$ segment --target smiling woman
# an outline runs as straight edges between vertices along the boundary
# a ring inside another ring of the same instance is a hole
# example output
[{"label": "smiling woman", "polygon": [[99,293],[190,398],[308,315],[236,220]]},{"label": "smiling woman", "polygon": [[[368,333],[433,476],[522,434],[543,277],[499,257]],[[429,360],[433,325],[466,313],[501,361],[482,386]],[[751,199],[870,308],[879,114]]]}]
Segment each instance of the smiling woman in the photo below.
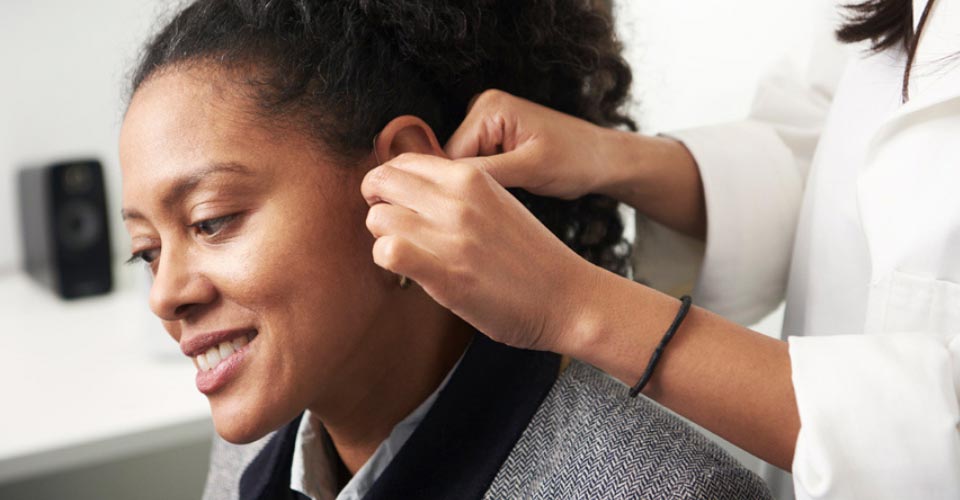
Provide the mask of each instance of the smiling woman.
[{"label": "smiling woman", "polygon": [[[121,132],[124,219],[132,241],[133,260],[143,260],[154,275],[149,304],[183,352],[197,362],[197,388],[209,398],[216,431],[230,443],[248,443],[275,431],[266,448],[250,462],[229,470],[224,455],[214,455],[212,497],[271,498],[301,497],[448,498],[541,496],[762,498],[767,494],[757,478],[687,426],[645,400],[625,399],[626,390],[586,365],[562,362],[557,355],[513,349],[487,340],[416,287],[407,289],[370,257],[389,258],[398,243],[374,239],[379,217],[398,224],[411,215],[377,203],[371,211],[360,190],[368,171],[384,160],[443,154],[441,146],[464,117],[470,97],[492,86],[604,125],[633,125],[620,111],[630,79],[607,18],[579,0],[426,2],[397,0],[320,1],[200,0],[183,9],[148,45],[133,81],[133,92]],[[530,210],[527,234],[503,234],[503,251],[529,252],[534,259],[542,248],[567,246],[568,258],[585,258],[612,271],[626,273],[626,248],[615,202],[599,195],[564,201],[505,191],[491,181],[481,185],[498,193],[501,204],[524,204]],[[407,169],[376,170],[424,191],[433,188]],[[484,172],[458,164],[448,172],[476,184]]]},{"label": "smiling woman", "polygon": [[[358,191],[364,169],[341,168],[326,158],[321,144],[305,133],[269,131],[274,122],[252,120],[241,98],[224,97],[221,86],[232,77],[216,67],[197,66],[159,73],[138,89],[130,103],[121,136],[125,212],[134,256],[147,261],[155,276],[150,296],[151,307],[186,354],[195,358],[199,367],[197,387],[209,397],[218,432],[229,441],[247,442],[281,426],[310,405],[329,428],[353,428],[353,423],[371,417],[351,413],[375,386],[389,394],[418,393],[421,400],[430,393],[461,352],[468,336],[449,333],[458,328],[453,317],[420,295],[403,293],[394,286],[395,280],[372,263],[368,253],[373,241],[363,224],[367,207]],[[414,398],[393,403],[379,398],[379,409],[399,420],[415,406]],[[219,347],[246,336],[252,343],[222,360]],[[363,443],[372,426],[362,426],[350,440],[374,449],[379,441]],[[408,380],[393,376],[407,363],[426,369],[409,371]],[[307,381],[337,381],[307,387]]]}]

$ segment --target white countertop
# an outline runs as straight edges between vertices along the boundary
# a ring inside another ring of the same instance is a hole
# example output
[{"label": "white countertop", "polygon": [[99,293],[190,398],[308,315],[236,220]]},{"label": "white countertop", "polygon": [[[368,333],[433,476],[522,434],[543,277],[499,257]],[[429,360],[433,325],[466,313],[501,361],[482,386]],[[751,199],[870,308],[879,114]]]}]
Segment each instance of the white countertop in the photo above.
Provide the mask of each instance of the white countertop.
[{"label": "white countertop", "polygon": [[105,296],[64,302],[23,275],[0,275],[0,457],[0,484],[84,464],[101,462],[211,437],[212,430],[206,398],[194,387],[195,369],[191,361],[179,354],[178,348],[147,309],[146,292],[122,291]]}]

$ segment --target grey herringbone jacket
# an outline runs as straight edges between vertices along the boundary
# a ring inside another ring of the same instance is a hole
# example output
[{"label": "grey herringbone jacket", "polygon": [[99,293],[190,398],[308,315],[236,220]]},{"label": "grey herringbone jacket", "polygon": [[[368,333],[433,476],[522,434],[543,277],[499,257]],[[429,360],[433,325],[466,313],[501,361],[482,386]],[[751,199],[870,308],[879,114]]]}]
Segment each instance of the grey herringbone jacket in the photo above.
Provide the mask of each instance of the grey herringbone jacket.
[{"label": "grey herringbone jacket", "polygon": [[761,499],[772,498],[764,483],[718,446],[675,416],[644,397],[628,398],[626,387],[592,367],[574,361],[560,377],[516,444],[485,495],[486,499],[744,499]]},{"label": "grey herringbone jacket", "polygon": [[[626,387],[587,365],[575,361],[558,375],[559,356],[512,349],[480,337],[476,338],[424,420],[370,490],[365,499],[670,499],[747,500],[772,498],[763,482],[719,447],[678,418],[645,398],[628,398]],[[220,441],[215,445],[204,498],[208,500],[304,498],[289,489],[290,458],[298,421],[293,421],[253,449],[228,445]]]}]

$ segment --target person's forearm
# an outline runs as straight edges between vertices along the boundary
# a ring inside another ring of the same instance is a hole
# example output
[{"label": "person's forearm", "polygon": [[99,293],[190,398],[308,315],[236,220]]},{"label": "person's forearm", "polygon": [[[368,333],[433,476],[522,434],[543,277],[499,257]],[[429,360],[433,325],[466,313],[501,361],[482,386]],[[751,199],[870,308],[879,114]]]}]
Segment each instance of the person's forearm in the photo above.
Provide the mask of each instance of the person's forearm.
[{"label": "person's forearm", "polygon": [[[785,470],[790,469],[799,427],[799,418],[793,389],[787,344],[747,329],[700,308],[693,307],[664,353],[644,394],[749,452]],[[596,366],[629,385],[635,384],[641,376],[652,353],[678,311],[679,301],[642,285],[606,272],[596,272],[583,283],[585,300],[579,312],[569,344],[558,350]]]},{"label": "person's forearm", "polygon": [[703,189],[698,167],[692,155],[682,143],[670,138],[658,136],[647,136],[630,132],[611,130],[605,136],[604,145],[609,157],[611,175],[602,192],[634,208],[641,214],[672,229],[703,240],[706,234],[706,213]]}]

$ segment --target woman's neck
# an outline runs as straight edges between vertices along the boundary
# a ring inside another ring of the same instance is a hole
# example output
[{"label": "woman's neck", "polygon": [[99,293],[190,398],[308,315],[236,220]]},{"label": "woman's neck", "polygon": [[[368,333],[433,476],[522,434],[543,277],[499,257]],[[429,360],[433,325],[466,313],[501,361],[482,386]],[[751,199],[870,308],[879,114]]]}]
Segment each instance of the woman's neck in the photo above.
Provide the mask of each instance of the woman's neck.
[{"label": "woman's neck", "polygon": [[377,345],[356,354],[355,369],[349,371],[342,380],[347,380],[343,397],[334,408],[310,409],[322,421],[342,460],[351,474],[355,474],[390,434],[394,426],[414,411],[440,384],[461,356],[472,337],[473,328],[426,297],[417,307],[406,308],[399,318],[391,320],[390,324],[379,326],[380,330],[373,338],[378,339]]}]

